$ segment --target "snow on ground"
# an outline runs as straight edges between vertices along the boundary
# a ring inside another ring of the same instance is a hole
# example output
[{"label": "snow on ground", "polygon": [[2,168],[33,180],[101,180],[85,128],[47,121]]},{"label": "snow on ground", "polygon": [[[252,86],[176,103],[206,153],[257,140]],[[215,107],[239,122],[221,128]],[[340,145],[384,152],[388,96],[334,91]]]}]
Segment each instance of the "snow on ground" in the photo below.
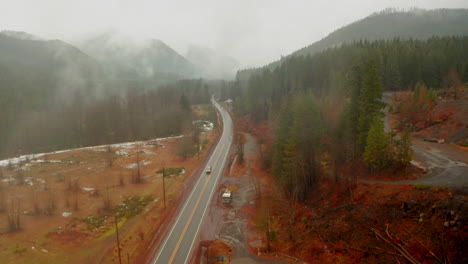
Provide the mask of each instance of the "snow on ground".
[{"label": "snow on ground", "polygon": [[142,148],[142,152],[148,155],[150,155],[155,154],[155,153],[149,150],[143,149]]},{"label": "snow on ground", "polygon": [[211,122],[204,120],[196,120],[192,122],[192,124],[196,124],[200,123],[203,124],[199,127],[202,129],[206,131],[210,131],[213,130],[214,126],[215,125]]},{"label": "snow on ground", "polygon": [[46,181],[43,179],[40,178],[36,179],[36,181],[44,184]]},{"label": "snow on ground", "polygon": [[98,152],[104,152],[108,151],[108,149],[100,148],[94,148],[91,150]]},{"label": "snow on ground", "polygon": [[33,160],[30,162],[39,163],[69,163],[71,162],[67,162],[60,160],[44,160],[40,159],[38,160]]},{"label": "snow on ground", "polygon": [[[8,166],[9,164],[16,165],[23,162],[27,162],[32,160],[34,162],[52,162],[63,163],[63,161],[43,160],[37,160],[37,158],[52,154],[56,154],[63,153],[71,151],[79,150],[83,150],[87,149],[99,151],[107,151],[106,147],[110,145],[101,145],[99,146],[94,146],[79,148],[63,150],[46,153],[30,154],[12,158],[0,160],[0,167]],[[110,146],[112,147],[133,148],[134,145],[145,143],[147,141],[137,141],[135,142],[129,142],[114,144]],[[181,138],[185,135],[178,135],[180,136],[175,136],[160,138],[153,139],[149,141],[161,141],[171,139]],[[103,149],[105,150],[95,150],[98,149]]]},{"label": "snow on ground", "polygon": [[29,177],[24,180],[28,185],[33,186],[34,186],[34,183],[33,178]]},{"label": "snow on ground", "polygon": [[68,217],[73,214],[72,213],[72,212],[63,212],[62,215],[64,217]]},{"label": "snow on ground", "polygon": [[28,171],[30,169],[28,168],[32,166],[32,164],[27,164],[23,166],[20,168],[20,169],[24,171]]},{"label": "snow on ground", "polygon": [[82,187],[83,190],[88,192],[96,190],[94,189],[96,188],[87,187]]},{"label": "snow on ground", "polygon": [[122,165],[123,168],[132,169],[136,169],[137,167],[137,163],[130,163],[132,164]]},{"label": "snow on ground", "polygon": [[[122,165],[123,168],[132,169],[136,169],[137,167],[137,163],[129,163],[131,164],[126,164]],[[140,162],[141,167],[142,166],[144,166],[148,165],[152,163],[151,161],[144,161],[146,160]]]},{"label": "snow on ground", "polygon": [[119,156],[123,156],[128,157],[129,155],[126,151],[122,150],[118,150],[120,151],[116,151],[115,154]]},{"label": "snow on ground", "polygon": [[1,181],[6,182],[10,182],[14,181],[14,178],[12,177],[4,179]]}]

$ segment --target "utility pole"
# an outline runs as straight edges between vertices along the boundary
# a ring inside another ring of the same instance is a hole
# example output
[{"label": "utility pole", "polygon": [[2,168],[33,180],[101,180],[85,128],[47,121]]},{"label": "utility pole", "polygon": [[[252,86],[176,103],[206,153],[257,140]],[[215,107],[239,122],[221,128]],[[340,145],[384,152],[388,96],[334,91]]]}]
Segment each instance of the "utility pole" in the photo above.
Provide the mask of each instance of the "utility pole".
[{"label": "utility pole", "polygon": [[116,235],[118,251],[119,263],[120,264],[122,264],[121,258],[120,247],[119,234],[118,229],[118,225],[117,216],[114,216],[115,220]]},{"label": "utility pole", "polygon": [[163,180],[163,195],[164,205],[164,209],[166,209],[166,204],[165,189],[165,169],[163,166],[163,172],[162,176]]}]

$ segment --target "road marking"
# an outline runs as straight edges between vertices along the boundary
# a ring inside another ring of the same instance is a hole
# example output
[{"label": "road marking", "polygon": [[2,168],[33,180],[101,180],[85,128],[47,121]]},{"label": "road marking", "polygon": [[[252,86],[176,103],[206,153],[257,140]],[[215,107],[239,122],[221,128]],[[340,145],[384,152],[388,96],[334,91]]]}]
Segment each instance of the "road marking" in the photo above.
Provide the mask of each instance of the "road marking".
[{"label": "road marking", "polygon": [[[173,225],[171,230],[168,236],[156,258],[154,262],[154,264],[157,263],[158,260],[165,247],[169,240],[167,239],[172,236],[172,232],[173,233],[175,228],[179,222],[182,214],[180,214],[176,221],[177,222]],[[190,198],[191,199],[195,192],[192,191],[189,196],[181,211],[179,212],[183,212],[189,203]],[[217,145],[211,156],[208,161],[209,164],[211,160],[212,160],[215,154],[215,153],[219,152],[220,147],[219,146],[221,145]],[[200,183],[203,177],[199,177],[195,186],[194,189],[196,189]]]},{"label": "road marking", "polygon": [[[194,242],[195,244],[195,239],[194,239],[191,244],[189,251],[189,254],[187,255],[185,260],[184,263],[187,263],[187,260],[189,257],[193,247]],[[195,234],[195,238],[197,237],[202,221],[200,221]],[[210,203],[214,192],[216,188],[212,188],[210,195],[209,203]],[[229,152],[226,152],[226,153],[223,160],[224,162],[221,168],[224,168],[224,165]],[[202,215],[202,220],[205,215],[206,211],[208,207],[208,202],[205,206],[205,208]],[[222,174],[221,176],[217,178],[214,184],[216,187],[216,184],[220,177],[222,177]],[[229,145],[231,145],[230,143]]]},{"label": "road marking", "polygon": [[[182,233],[170,258],[168,263],[170,264],[172,263],[185,235],[193,217],[198,207],[205,190],[207,185],[209,181],[207,180],[206,180],[202,190],[201,190],[200,194],[188,220],[187,221]],[[213,167],[213,174],[219,160],[220,156],[216,159],[215,165]],[[220,151],[221,153],[224,148],[225,144],[223,144],[221,149]],[[211,174],[208,176],[211,177]]]}]

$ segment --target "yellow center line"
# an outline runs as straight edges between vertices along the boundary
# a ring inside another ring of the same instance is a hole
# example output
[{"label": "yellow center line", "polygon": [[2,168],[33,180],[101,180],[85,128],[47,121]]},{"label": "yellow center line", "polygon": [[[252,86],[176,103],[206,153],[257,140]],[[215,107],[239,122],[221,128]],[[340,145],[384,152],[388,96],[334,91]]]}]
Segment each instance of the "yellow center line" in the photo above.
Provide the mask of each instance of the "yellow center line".
[{"label": "yellow center line", "polygon": [[[189,218],[179,239],[174,250],[168,263],[171,264],[173,261],[182,241],[187,231],[188,227],[191,222],[192,219],[201,200],[203,194],[205,190],[208,183],[208,180],[206,180],[202,190],[193,209]],[[221,156],[222,155],[219,155],[216,160],[215,164],[212,169],[213,174],[214,172],[214,171]],[[223,144],[220,153],[223,150],[225,145]],[[211,173],[210,175],[207,177],[211,177]]]}]

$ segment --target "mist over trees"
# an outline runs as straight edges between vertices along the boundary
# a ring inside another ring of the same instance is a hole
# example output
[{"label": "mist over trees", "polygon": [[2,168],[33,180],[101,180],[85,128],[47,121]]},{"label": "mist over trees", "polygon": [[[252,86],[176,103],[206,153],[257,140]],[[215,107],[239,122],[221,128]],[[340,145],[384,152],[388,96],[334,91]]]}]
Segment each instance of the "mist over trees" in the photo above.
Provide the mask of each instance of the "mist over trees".
[{"label": "mist over trees", "polygon": [[314,187],[319,175],[323,174],[323,162],[341,166],[351,161],[360,160],[371,170],[396,169],[406,166],[411,159],[409,135],[406,131],[400,140],[384,132],[382,120],[384,104],[381,95],[385,91],[395,91],[413,89],[420,81],[432,88],[443,88],[448,86],[450,76],[456,76],[461,83],[468,82],[468,37],[435,37],[427,40],[395,40],[369,42],[365,41],[330,49],[312,56],[288,58],[273,71],[267,70],[253,74],[247,81],[240,78],[221,93],[235,99],[235,110],[238,115],[246,115],[254,124],[266,121],[276,123],[277,130],[274,146],[261,156],[266,158],[265,163],[274,165],[272,171],[288,196],[299,201],[306,199],[308,194]]},{"label": "mist over trees", "polygon": [[28,38],[17,39],[0,33],[0,109],[0,159],[17,155],[94,145],[99,145],[173,135],[178,135],[191,128],[191,113],[187,114],[191,104],[208,103],[214,86],[219,84],[208,83],[200,79],[179,81],[171,84],[161,85],[146,78],[127,80],[112,79],[97,61],[70,45],[60,41],[45,41]]},{"label": "mist over trees", "polygon": [[436,36],[440,37],[455,36],[464,36],[468,35],[468,9],[445,9],[427,10],[415,8],[408,10],[401,10],[393,8],[390,8],[374,13],[362,19],[338,29],[319,41],[298,50],[287,56],[283,57],[279,60],[268,65],[257,69],[249,69],[240,72],[238,77],[245,80],[252,74],[267,69],[273,70],[291,57],[311,56],[318,53],[334,47],[361,41],[365,41],[370,42],[380,40],[391,40],[397,38],[403,40],[426,40]]}]

